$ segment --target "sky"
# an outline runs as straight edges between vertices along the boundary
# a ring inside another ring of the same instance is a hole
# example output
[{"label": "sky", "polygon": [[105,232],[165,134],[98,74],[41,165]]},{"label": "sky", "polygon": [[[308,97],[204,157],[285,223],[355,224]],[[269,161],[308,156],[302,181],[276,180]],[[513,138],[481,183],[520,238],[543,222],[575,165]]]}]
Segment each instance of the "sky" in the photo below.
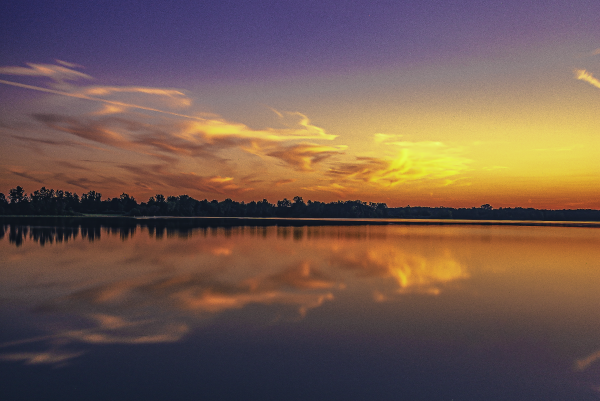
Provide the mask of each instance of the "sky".
[{"label": "sky", "polygon": [[315,201],[359,200],[386,203],[390,206],[525,207],[561,209],[600,208],[600,2],[593,0],[553,1],[294,1],[96,1],[92,2],[8,0],[0,8],[0,193],[20,185],[29,193],[43,186],[82,194],[94,189],[106,198],[126,193],[143,202],[155,194],[192,196],[197,199],[249,201],[266,199],[271,202],[296,196]]}]

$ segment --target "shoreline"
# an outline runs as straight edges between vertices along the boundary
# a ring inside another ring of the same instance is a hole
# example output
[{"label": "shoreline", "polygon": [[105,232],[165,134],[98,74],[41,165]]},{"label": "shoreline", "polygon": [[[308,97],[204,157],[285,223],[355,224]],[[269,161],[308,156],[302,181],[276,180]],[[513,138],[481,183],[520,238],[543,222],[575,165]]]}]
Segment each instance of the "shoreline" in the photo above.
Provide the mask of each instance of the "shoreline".
[{"label": "shoreline", "polygon": [[49,219],[56,223],[60,221],[73,224],[88,223],[96,224],[109,223],[120,226],[134,224],[166,226],[172,224],[178,226],[202,227],[207,226],[222,226],[226,227],[241,226],[288,226],[353,225],[453,225],[462,226],[467,225],[490,226],[538,226],[561,227],[583,227],[600,228],[600,221],[522,220],[493,220],[487,219],[483,220],[465,219],[413,219],[391,218],[293,218],[271,217],[223,217],[201,216],[196,217],[168,216],[142,216],[100,215],[60,216],[52,215],[16,215],[8,216],[0,216],[0,224],[11,223],[51,223]]}]

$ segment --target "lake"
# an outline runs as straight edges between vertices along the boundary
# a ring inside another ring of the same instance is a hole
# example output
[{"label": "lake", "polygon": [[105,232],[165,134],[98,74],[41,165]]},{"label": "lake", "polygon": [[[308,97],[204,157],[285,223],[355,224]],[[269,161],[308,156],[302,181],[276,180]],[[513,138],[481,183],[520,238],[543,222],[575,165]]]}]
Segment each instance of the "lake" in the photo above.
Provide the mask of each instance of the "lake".
[{"label": "lake", "polygon": [[409,225],[326,222],[245,221],[245,225],[223,224],[223,220],[163,219],[4,219],[0,219],[0,392],[3,400],[59,399],[64,400],[155,400],[175,399],[344,400],[600,400],[600,228],[594,227],[463,225]]}]

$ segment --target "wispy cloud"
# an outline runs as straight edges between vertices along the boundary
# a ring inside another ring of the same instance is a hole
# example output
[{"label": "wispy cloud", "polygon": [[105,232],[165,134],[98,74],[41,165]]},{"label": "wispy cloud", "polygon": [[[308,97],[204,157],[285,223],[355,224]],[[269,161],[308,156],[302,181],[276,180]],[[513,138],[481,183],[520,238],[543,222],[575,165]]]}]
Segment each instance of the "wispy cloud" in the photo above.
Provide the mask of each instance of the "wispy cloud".
[{"label": "wispy cloud", "polygon": [[0,360],[9,361],[14,361],[23,362],[28,365],[51,364],[62,364],[74,358],[81,356],[84,352],[69,352],[57,350],[48,350],[50,351],[36,352],[24,352],[0,354]]},{"label": "wispy cloud", "polygon": [[102,116],[107,115],[123,113],[128,110],[126,106],[121,106],[110,104],[106,104],[100,109],[91,114],[93,115]]},{"label": "wispy cloud", "polygon": [[91,329],[75,330],[70,330],[59,333],[55,336],[71,341],[92,344],[145,344],[168,343],[179,341],[183,336],[189,332],[189,328],[186,324],[180,323],[164,323],[153,319],[134,321],[128,321],[121,317],[105,314],[92,314],[87,317],[96,322],[95,327]]},{"label": "wispy cloud", "polygon": [[52,89],[10,81],[0,80],[0,83],[12,86],[63,96],[97,102],[115,106],[116,110],[129,108],[142,110],[170,115],[187,119],[202,119],[199,117],[173,112],[153,107],[144,106],[140,104],[128,103],[120,101],[105,99],[91,96],[81,93],[62,90]]},{"label": "wispy cloud", "polygon": [[[135,86],[101,86],[81,87],[73,86],[65,90],[57,90],[0,79],[0,83],[53,94],[87,100],[102,103],[103,107],[93,114],[100,115],[119,113],[129,109],[137,109],[165,114],[189,120],[180,136],[191,136],[200,135],[206,139],[230,137],[275,141],[316,139],[325,140],[332,140],[337,136],[326,133],[324,129],[311,123],[307,116],[299,112],[283,112],[272,109],[286,128],[268,128],[261,130],[252,129],[243,124],[227,121],[218,117],[212,118],[207,118],[200,115],[193,115],[174,112],[133,102],[111,99],[111,95],[134,94],[147,95],[144,101],[160,98],[168,100],[171,107],[187,108],[192,104],[192,100],[182,90]],[[28,76],[41,76],[52,77],[56,80],[77,79],[81,78],[92,79],[89,75],[59,65],[43,64],[28,64],[29,67],[0,67],[0,74]]]},{"label": "wispy cloud", "polygon": [[18,176],[40,184],[44,184],[44,181],[41,179],[36,177],[29,172],[26,172],[14,170],[10,170],[11,173]]},{"label": "wispy cloud", "polygon": [[93,79],[92,77],[84,73],[72,69],[75,65],[69,63],[59,62],[64,65],[41,64],[27,63],[28,67],[8,66],[0,67],[0,74],[3,75],[28,76],[39,77],[47,77],[56,82],[75,81],[82,79],[89,80]]},{"label": "wispy cloud", "polygon": [[182,105],[189,106],[190,102],[189,100],[183,92],[176,90],[171,90],[148,87],[143,87],[125,86],[121,87],[111,86],[97,86],[85,88],[82,92],[89,95],[94,95],[98,96],[107,95],[114,93],[139,93],[164,96],[179,99],[186,98],[184,104]]},{"label": "wispy cloud", "polygon": [[600,81],[594,77],[591,73],[584,69],[579,69],[581,70],[575,70],[575,73],[576,79],[584,81],[600,89]]},{"label": "wispy cloud", "polygon": [[[166,105],[171,107],[184,108],[191,106],[193,100],[180,90],[147,87],[125,86],[120,87],[116,86],[94,86],[92,87],[86,87],[76,92],[85,96],[105,98],[112,95],[133,94],[137,94],[148,95],[162,99],[167,101]],[[123,101],[123,105],[129,104],[124,102]]]},{"label": "wispy cloud", "polygon": [[576,360],[575,365],[575,369],[578,371],[583,371],[585,370],[591,365],[597,361],[600,360],[600,350],[597,351],[583,358]]},{"label": "wispy cloud", "polygon": [[194,173],[176,172],[171,171],[166,164],[146,165],[130,165],[124,164],[119,167],[133,174],[136,180],[146,185],[150,188],[167,186],[177,189],[198,190],[204,192],[215,194],[240,194],[252,190],[252,188],[247,186],[242,186],[236,183],[234,177],[210,176],[201,176]]},{"label": "wispy cloud", "polygon": [[302,189],[318,193],[332,193],[336,195],[340,198],[344,198],[353,193],[358,192],[355,188],[338,184],[338,183],[333,182],[325,185],[317,185],[302,187]]},{"label": "wispy cloud", "polygon": [[[221,140],[228,138],[234,138],[260,141],[277,142],[295,140],[319,139],[324,140],[331,140],[336,138],[336,135],[327,134],[322,128],[312,125],[306,117],[299,113],[293,113],[291,114],[304,116],[297,121],[295,125],[290,125],[286,128],[277,129],[275,128],[269,128],[261,130],[252,129],[244,124],[231,122],[221,119],[194,118],[195,121],[191,121],[186,124],[185,128],[180,134],[181,137],[189,138],[196,137],[201,137],[209,142]],[[278,112],[279,117],[284,114]]]},{"label": "wispy cloud", "polygon": [[69,62],[63,60],[55,59],[56,63],[69,68],[83,68],[83,66],[78,64]]},{"label": "wispy cloud", "polygon": [[300,171],[313,171],[314,165],[321,162],[335,154],[342,154],[341,150],[345,147],[339,147],[325,146],[307,143],[308,144],[299,144],[280,148],[276,150],[270,151],[267,155],[278,159]]},{"label": "wispy cloud", "polygon": [[62,161],[56,161],[55,164],[59,166],[70,170],[75,170],[90,171],[92,170],[88,168],[68,161],[60,160]]},{"label": "wispy cloud", "polygon": [[400,138],[403,135],[397,135],[380,133],[376,133],[375,135],[374,133],[374,141],[376,144],[380,144],[386,142]]},{"label": "wispy cloud", "polygon": [[297,180],[293,179],[283,179],[275,181],[274,185],[277,186],[279,186],[295,182]]},{"label": "wispy cloud", "polygon": [[302,126],[298,129],[288,128],[281,130],[255,131],[242,124],[229,123],[225,121],[205,119],[201,122],[187,122],[155,124],[144,123],[131,118],[108,116],[86,116],[77,118],[51,114],[36,114],[34,118],[50,128],[76,136],[82,139],[114,148],[127,150],[173,163],[180,157],[211,159],[224,161],[218,156],[221,151],[235,149],[263,157],[273,157],[300,171],[312,171],[315,165],[336,154],[341,154],[344,146],[327,146],[311,143],[287,144],[292,141],[313,136],[312,130]]},{"label": "wispy cloud", "polygon": [[[156,159],[157,163],[151,165],[122,163],[118,167],[131,173],[140,186],[146,188],[161,187],[165,186],[221,194],[239,194],[253,189],[247,181],[243,183],[230,176],[225,178],[220,174],[200,175],[192,171],[186,172],[174,167],[181,158],[187,158],[201,160],[214,160],[213,167],[226,164],[226,160],[219,156],[221,151],[237,149],[266,156],[280,159],[286,164],[300,171],[311,171],[315,165],[335,154],[339,154],[341,148],[309,144],[286,145],[281,138],[275,141],[258,138],[239,137],[232,134],[215,136],[207,138],[201,133],[189,135],[186,124],[160,125],[144,123],[135,120],[112,116],[79,118],[48,114],[34,116],[39,121],[51,128],[106,147],[110,149],[123,149]],[[72,177],[67,182],[87,190],[96,181],[89,177],[76,179]],[[61,142],[53,142],[48,144],[64,144]]]},{"label": "wispy cloud", "polygon": [[363,182],[369,183],[383,187],[392,187],[410,181],[420,180],[445,179],[459,174],[467,170],[471,160],[461,155],[459,150],[450,148],[439,142],[426,141],[422,142],[411,142],[405,141],[390,143],[401,148],[395,158],[357,157],[355,163],[343,163],[333,167],[328,171],[328,175],[339,180]]},{"label": "wispy cloud", "polygon": [[128,149],[133,149],[133,144],[129,141],[120,133],[116,130],[110,128],[105,121],[81,120],[74,118],[67,117],[59,115],[47,114],[36,114],[32,117],[51,128],[74,135],[80,138],[119,148]]},{"label": "wispy cloud", "polygon": [[[274,109],[271,109],[274,113],[278,115],[282,123],[293,131],[288,131],[288,135],[299,136],[305,139],[322,139],[331,140],[336,138],[336,135],[327,134],[323,128],[313,125],[307,116],[299,112],[281,112]],[[301,127],[299,131],[297,127]]]},{"label": "wispy cloud", "polygon": [[54,174],[54,179],[85,190],[91,190],[100,186],[120,186],[124,188],[128,186],[130,187],[130,183],[126,182],[118,177],[112,176],[98,175],[94,178],[84,177],[74,177],[72,170],[69,174],[59,173]]},{"label": "wispy cloud", "polygon": [[[240,179],[239,165],[256,166],[263,171],[277,171],[276,175],[269,174],[262,184],[277,186],[293,182],[281,173],[284,168],[311,175],[319,184],[305,186],[304,190],[329,192],[343,196],[354,192],[366,183],[382,189],[395,187],[410,181],[439,179],[443,186],[454,182],[456,177],[465,171],[471,160],[463,156],[461,151],[435,141],[401,141],[402,135],[375,133],[373,146],[385,147],[384,156],[368,157],[357,156],[352,162],[346,157],[347,145],[331,142],[339,138],[314,124],[303,112],[273,110],[274,120],[270,126],[259,129],[215,115],[192,111],[193,100],[184,90],[140,86],[84,85],[91,77],[76,70],[79,66],[58,60],[56,65],[44,64],[29,64],[25,67],[0,67],[0,73],[24,76],[50,77],[55,82],[71,81],[58,89],[0,80],[4,84],[86,101],[95,110],[75,108],[64,113],[34,113],[32,118],[51,130],[69,134],[65,138],[17,137],[40,153],[48,150],[41,145],[85,146],[90,151],[101,150],[134,178],[137,188],[175,187],[221,194],[239,194],[253,189],[251,180]],[[67,182],[85,189],[99,179],[72,177]],[[137,163],[116,160],[128,152]],[[227,177],[226,181],[218,182],[218,177]],[[64,162],[60,167],[69,168]],[[389,151],[396,149],[394,156]]]}]

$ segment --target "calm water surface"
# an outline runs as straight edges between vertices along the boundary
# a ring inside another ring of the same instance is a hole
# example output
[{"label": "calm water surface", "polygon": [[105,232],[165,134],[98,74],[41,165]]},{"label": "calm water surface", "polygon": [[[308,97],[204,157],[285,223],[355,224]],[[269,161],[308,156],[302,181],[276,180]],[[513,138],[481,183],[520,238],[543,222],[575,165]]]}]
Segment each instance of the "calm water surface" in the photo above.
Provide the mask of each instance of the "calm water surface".
[{"label": "calm water surface", "polygon": [[140,220],[127,226],[63,224],[59,226],[7,223],[0,224],[0,393],[3,400],[58,399],[62,400],[233,399],[287,400],[300,399],[483,400],[600,400],[600,229],[577,227],[448,226],[288,226],[186,227]]}]

